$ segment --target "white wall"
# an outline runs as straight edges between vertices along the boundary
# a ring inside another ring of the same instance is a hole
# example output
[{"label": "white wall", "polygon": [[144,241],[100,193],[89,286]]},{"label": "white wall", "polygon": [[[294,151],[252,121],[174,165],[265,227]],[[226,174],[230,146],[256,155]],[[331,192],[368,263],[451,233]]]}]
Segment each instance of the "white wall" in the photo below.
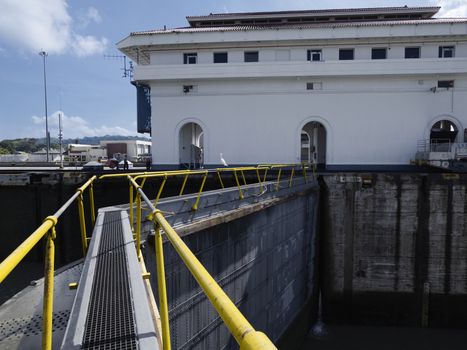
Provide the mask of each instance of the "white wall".
[{"label": "white wall", "polygon": [[467,78],[457,77],[455,90],[430,92],[429,88],[436,85],[437,77],[429,76],[416,77],[330,78],[322,79],[323,89],[319,91],[305,91],[306,79],[275,79],[208,81],[199,82],[197,94],[179,94],[178,83],[157,83],[152,86],[153,116],[153,163],[158,164],[178,164],[179,154],[178,140],[180,127],[187,122],[195,122],[201,125],[205,133],[204,150],[205,164],[220,164],[219,153],[223,153],[227,162],[233,164],[281,163],[299,162],[300,158],[300,129],[306,122],[314,120],[322,122],[328,130],[327,163],[332,165],[347,164],[409,164],[416,151],[417,141],[428,137],[427,132],[435,118],[445,114],[458,119],[461,131],[467,124]]}]

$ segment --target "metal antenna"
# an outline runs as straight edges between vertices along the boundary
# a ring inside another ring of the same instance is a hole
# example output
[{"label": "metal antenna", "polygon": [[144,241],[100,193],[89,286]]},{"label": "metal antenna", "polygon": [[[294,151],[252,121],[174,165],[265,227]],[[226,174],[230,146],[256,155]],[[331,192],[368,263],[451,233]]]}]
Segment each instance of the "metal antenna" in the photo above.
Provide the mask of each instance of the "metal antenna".
[{"label": "metal antenna", "polygon": [[131,79],[133,78],[133,71],[134,69],[133,62],[129,60],[127,61],[127,57],[123,55],[120,55],[115,54],[111,55],[104,55],[104,58],[108,59],[119,60],[123,60],[123,66],[121,69],[123,72],[122,78],[127,78],[127,77]]}]

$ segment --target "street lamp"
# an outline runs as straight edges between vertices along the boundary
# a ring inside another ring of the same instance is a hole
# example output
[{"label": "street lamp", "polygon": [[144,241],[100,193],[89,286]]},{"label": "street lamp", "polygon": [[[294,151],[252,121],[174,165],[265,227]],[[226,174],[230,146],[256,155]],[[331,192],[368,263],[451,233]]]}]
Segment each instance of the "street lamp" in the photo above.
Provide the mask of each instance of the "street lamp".
[{"label": "street lamp", "polygon": [[47,96],[46,75],[46,65],[45,67],[46,57],[48,56],[47,52],[43,51],[39,52],[39,55],[43,57],[43,67],[44,87],[44,96],[45,110],[46,130],[46,157],[48,163],[49,161],[50,139],[48,128],[48,121],[47,100]]}]

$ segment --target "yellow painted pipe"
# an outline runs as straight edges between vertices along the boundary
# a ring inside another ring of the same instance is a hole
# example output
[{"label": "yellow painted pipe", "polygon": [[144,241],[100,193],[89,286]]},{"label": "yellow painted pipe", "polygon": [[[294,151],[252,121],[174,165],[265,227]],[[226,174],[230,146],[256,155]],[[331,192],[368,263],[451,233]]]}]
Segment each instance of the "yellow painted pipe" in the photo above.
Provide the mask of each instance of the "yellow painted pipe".
[{"label": "yellow painted pipe", "polygon": [[99,180],[103,179],[112,178],[122,177],[135,176],[147,174],[146,172],[137,172],[133,173],[127,173],[109,174],[101,175],[99,178]]},{"label": "yellow painted pipe", "polygon": [[53,315],[53,302],[54,280],[54,257],[55,251],[54,240],[56,235],[55,231],[55,227],[52,227],[48,234],[46,235],[47,239],[46,246],[45,259],[44,282],[43,312],[42,346],[42,349],[48,350],[52,349]]},{"label": "yellow painted pipe", "polygon": [[31,250],[37,243],[57,222],[57,218],[53,216],[48,216],[44,221],[23,243],[19,246],[5,259],[0,263],[0,284],[11,272]]},{"label": "yellow painted pipe", "polygon": [[307,183],[308,182],[306,172],[306,167],[304,163],[302,163],[302,170],[305,183]]},{"label": "yellow painted pipe", "polygon": [[131,182],[130,181],[129,188],[129,214],[131,229],[133,233],[135,232],[134,225],[134,211],[133,192],[133,186]]},{"label": "yellow painted pipe", "polygon": [[265,168],[264,177],[263,178],[263,182],[266,182],[267,178],[268,168]]},{"label": "yellow painted pipe", "polygon": [[281,176],[282,168],[279,168],[278,176],[277,178],[276,189],[276,193],[279,189],[280,178]]},{"label": "yellow painted pipe", "polygon": [[217,171],[218,178],[220,182],[221,188],[224,189],[225,187],[224,188],[224,184],[223,182],[219,171]]},{"label": "yellow painted pipe", "polygon": [[94,176],[91,177],[87,182],[77,189],[77,191],[82,192],[80,193],[84,193],[84,191],[89,185],[93,183],[93,181],[98,177],[94,175]]},{"label": "yellow painted pipe", "polygon": [[256,173],[258,182],[260,185],[260,192],[264,191],[263,190],[263,184],[261,180],[258,168],[255,169]]},{"label": "yellow painted pipe", "polygon": [[256,332],[252,326],[239,310],[186,245],[166,220],[160,211],[156,210],[154,216],[162,228],[175,249],[203,290],[238,343],[241,349],[277,349],[266,336],[262,336],[260,332]]},{"label": "yellow painted pipe", "polygon": [[189,174],[186,174],[184,178],[184,181],[183,181],[181,189],[179,193],[179,196],[182,196],[187,182]]},{"label": "yellow painted pipe", "polygon": [[84,210],[83,197],[82,193],[81,191],[78,197],[78,206],[79,218],[81,235],[82,245],[83,254],[84,258],[86,256],[87,248],[87,238],[86,227]]},{"label": "yellow painted pipe", "polygon": [[234,175],[238,189],[239,193],[240,199],[243,199],[244,197],[243,193],[241,189],[241,188],[237,174],[237,172],[238,171],[234,170]]},{"label": "yellow painted pipe", "polygon": [[240,345],[240,350],[268,350],[277,349],[267,336],[263,332],[254,331],[246,334],[243,341]]},{"label": "yellow painted pipe", "polygon": [[143,181],[141,183],[140,188],[142,189],[144,186],[147,179],[147,177],[143,178]]},{"label": "yellow painted pipe", "polygon": [[138,259],[140,255],[140,251],[141,231],[141,196],[138,190],[136,197],[137,212],[136,223],[136,245],[137,253]]},{"label": "yellow painted pipe", "polygon": [[242,176],[243,182],[246,187],[247,184],[246,179],[244,173],[244,171],[242,170],[240,170]]},{"label": "yellow painted pipe", "polygon": [[293,182],[293,178],[295,174],[295,168],[292,168],[291,173],[291,175],[289,181],[289,187],[292,187]]},{"label": "yellow painted pipe", "polygon": [[89,193],[90,204],[91,216],[92,224],[94,227],[96,219],[95,211],[94,192],[93,187],[93,183],[90,184]]},{"label": "yellow painted pipe", "polygon": [[159,200],[161,196],[162,192],[167,180],[167,176],[164,176],[164,178],[162,182],[158,192],[156,196],[156,198],[154,202],[154,206],[157,206]]},{"label": "yellow painted pipe", "polygon": [[166,289],[165,267],[163,251],[163,247],[162,238],[160,230],[160,225],[155,222],[155,250],[156,260],[157,276],[159,296],[160,312],[162,328],[162,341],[164,350],[171,350],[170,335],[169,319],[168,310],[168,305]]},{"label": "yellow painted pipe", "polygon": [[206,172],[204,177],[203,178],[196,200],[193,206],[192,205],[192,209],[196,211],[198,209],[198,205],[200,200],[200,197],[204,187],[207,177],[208,173]]}]

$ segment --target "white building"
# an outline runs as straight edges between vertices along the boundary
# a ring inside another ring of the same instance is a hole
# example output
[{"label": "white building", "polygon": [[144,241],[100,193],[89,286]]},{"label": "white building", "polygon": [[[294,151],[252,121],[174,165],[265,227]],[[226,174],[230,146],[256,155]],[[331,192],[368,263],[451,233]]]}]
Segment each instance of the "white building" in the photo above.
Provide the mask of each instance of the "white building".
[{"label": "white building", "polygon": [[128,160],[135,161],[140,161],[147,155],[151,153],[151,142],[142,140],[105,140],[100,141],[100,145],[105,148],[106,148],[107,152],[106,153],[109,159],[117,155],[117,157],[123,159],[124,155],[127,155]]},{"label": "white building", "polygon": [[67,153],[66,160],[72,162],[80,162],[82,163],[92,161],[100,161],[106,158],[106,152],[105,148],[98,145],[80,144],[68,144],[67,149]]},{"label": "white building", "polygon": [[326,164],[330,169],[346,168],[399,167],[408,165],[414,158],[419,140],[439,139],[447,135],[454,141],[463,142],[467,120],[467,19],[434,19],[439,7],[393,7],[387,8],[346,9],[254,13],[216,14],[187,18],[190,26],[186,28],[154,30],[132,33],[118,44],[118,48],[138,64],[133,75],[137,83],[151,87],[153,160],[155,166],[167,168],[199,163],[209,166],[220,165],[220,152],[229,164],[290,163],[311,160]]}]

